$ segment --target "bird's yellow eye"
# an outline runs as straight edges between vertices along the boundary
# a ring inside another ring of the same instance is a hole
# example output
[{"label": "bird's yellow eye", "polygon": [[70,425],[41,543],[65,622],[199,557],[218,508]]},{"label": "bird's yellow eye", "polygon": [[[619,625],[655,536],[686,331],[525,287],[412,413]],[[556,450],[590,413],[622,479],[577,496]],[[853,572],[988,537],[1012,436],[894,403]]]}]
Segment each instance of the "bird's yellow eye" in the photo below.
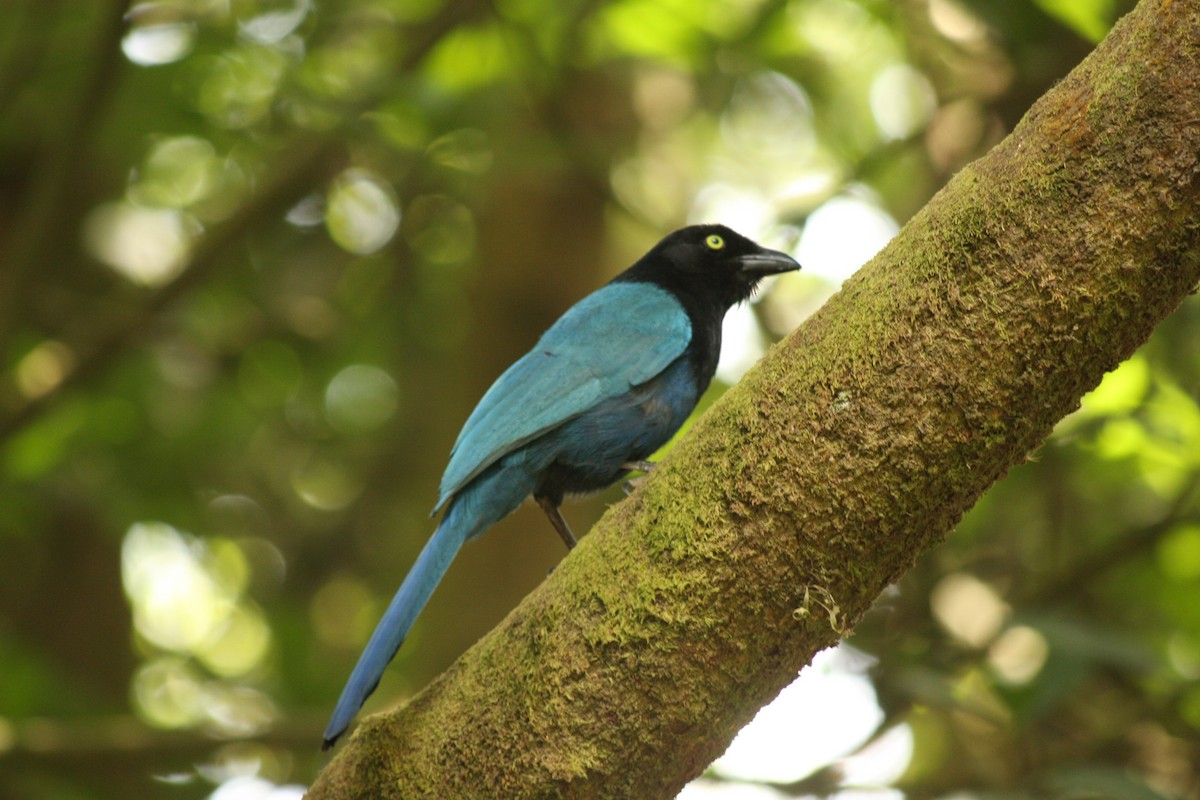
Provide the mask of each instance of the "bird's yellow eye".
[{"label": "bird's yellow eye", "polygon": [[714,234],[709,236],[705,239],[705,243],[708,248],[714,250],[721,250],[725,245],[725,241],[720,235]]}]

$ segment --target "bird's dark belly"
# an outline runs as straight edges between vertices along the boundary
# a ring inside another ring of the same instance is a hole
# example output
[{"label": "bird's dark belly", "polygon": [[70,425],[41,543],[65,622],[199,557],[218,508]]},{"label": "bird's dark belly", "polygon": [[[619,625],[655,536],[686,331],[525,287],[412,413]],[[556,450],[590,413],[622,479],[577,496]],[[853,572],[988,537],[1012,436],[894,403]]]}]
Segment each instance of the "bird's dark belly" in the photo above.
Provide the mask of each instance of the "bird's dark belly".
[{"label": "bird's dark belly", "polygon": [[543,471],[537,494],[549,496],[557,502],[566,494],[587,493],[601,490],[625,476],[629,472],[620,465],[630,461],[644,460],[666,443],[685,421],[698,399],[696,384],[686,360],[682,357],[653,379],[619,396],[605,401],[569,421],[538,443],[555,449],[553,458]]}]

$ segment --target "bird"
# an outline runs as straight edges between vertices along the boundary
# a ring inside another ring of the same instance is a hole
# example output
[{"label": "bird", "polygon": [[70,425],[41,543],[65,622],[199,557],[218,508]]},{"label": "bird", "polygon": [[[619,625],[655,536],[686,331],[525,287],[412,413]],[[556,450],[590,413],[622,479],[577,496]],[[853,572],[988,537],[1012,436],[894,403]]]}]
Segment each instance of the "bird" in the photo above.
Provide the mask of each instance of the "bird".
[{"label": "bird", "polygon": [[626,477],[632,471],[649,471],[654,465],[647,461],[683,424],[713,379],[720,353],[723,318],[730,307],[749,299],[764,276],[800,269],[800,264],[784,252],[766,249],[722,224],[689,225],[670,233],[622,273],[572,306],[544,333],[531,350],[498,377],[469,416],[453,445],[432,514],[445,512],[373,632],[337,702],[323,737],[322,751],[333,747],[374,689],[461,546],[515,510],[532,494],[569,550],[577,540],[558,510],[565,496],[597,492]]}]

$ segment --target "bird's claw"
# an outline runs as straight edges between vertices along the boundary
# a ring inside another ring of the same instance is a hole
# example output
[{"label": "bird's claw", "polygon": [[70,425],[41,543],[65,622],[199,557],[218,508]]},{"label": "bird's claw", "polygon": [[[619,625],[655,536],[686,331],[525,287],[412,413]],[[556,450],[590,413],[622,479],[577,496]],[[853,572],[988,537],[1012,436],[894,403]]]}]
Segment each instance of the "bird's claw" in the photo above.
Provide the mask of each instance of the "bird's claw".
[{"label": "bird's claw", "polygon": [[631,495],[642,483],[650,472],[652,472],[656,466],[655,462],[641,460],[636,461],[623,462],[620,467],[625,470],[642,472],[648,474],[636,478],[632,478],[622,483],[621,487],[626,496]]}]

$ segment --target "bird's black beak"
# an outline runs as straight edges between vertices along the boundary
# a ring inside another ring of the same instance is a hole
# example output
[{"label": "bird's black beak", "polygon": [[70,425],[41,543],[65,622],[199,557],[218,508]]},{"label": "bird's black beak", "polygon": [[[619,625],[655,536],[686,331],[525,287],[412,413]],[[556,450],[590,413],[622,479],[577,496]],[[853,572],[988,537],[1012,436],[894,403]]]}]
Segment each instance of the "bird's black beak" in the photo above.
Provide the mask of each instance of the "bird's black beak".
[{"label": "bird's black beak", "polygon": [[775,274],[798,270],[802,267],[795,259],[784,253],[763,248],[756,252],[740,256],[735,259],[740,266],[740,272],[757,276]]}]

